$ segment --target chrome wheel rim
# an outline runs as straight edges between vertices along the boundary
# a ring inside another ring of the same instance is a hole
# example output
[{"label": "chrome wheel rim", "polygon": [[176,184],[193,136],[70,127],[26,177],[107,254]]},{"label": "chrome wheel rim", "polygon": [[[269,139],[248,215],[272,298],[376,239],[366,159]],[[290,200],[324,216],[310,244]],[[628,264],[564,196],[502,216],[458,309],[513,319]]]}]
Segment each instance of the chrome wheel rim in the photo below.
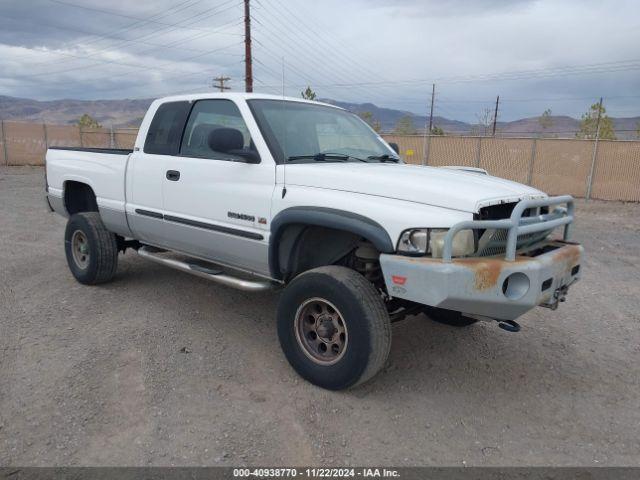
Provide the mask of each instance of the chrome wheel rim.
[{"label": "chrome wheel rim", "polygon": [[77,230],[73,233],[71,242],[72,254],[74,262],[80,269],[86,269],[88,266],[90,257],[89,252],[89,248],[87,236],[80,230]]},{"label": "chrome wheel rim", "polygon": [[307,300],[301,304],[296,313],[294,327],[297,341],[305,355],[317,364],[330,365],[339,361],[344,355],[348,342],[348,335],[346,323],[341,313],[332,303],[324,299],[316,297]]}]

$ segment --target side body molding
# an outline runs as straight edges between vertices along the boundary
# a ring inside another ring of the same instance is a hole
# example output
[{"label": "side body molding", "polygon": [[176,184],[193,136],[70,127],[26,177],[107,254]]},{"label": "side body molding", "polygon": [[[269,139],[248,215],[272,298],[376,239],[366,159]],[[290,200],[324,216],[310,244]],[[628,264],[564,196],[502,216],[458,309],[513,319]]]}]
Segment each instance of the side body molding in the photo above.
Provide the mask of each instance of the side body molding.
[{"label": "side body molding", "polygon": [[380,224],[369,218],[350,212],[331,208],[307,206],[300,206],[285,209],[278,213],[271,222],[271,232],[269,246],[269,267],[273,278],[278,279],[282,278],[279,262],[279,246],[281,238],[287,227],[293,225],[304,225],[325,227],[349,232],[367,239],[382,253],[391,253],[395,251],[393,243],[388,233]]}]

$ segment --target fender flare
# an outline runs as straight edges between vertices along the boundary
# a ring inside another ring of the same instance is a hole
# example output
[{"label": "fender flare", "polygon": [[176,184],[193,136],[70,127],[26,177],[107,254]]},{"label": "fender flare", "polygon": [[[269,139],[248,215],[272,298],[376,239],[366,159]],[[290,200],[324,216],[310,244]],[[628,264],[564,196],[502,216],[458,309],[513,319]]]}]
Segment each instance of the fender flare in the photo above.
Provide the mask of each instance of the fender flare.
[{"label": "fender flare", "polygon": [[279,254],[278,250],[281,236],[289,225],[301,225],[318,226],[351,232],[368,240],[382,253],[393,253],[395,249],[392,241],[387,231],[378,223],[367,217],[347,211],[323,207],[300,206],[284,209],[278,213],[271,222],[268,259],[271,276],[276,279],[282,279],[279,263]]}]

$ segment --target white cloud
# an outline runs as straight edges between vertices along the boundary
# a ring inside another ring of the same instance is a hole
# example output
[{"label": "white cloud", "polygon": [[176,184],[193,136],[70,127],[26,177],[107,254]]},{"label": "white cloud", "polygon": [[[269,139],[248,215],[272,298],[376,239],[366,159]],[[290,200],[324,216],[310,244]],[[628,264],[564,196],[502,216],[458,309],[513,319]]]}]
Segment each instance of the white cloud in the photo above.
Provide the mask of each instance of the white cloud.
[{"label": "white cloud", "polygon": [[[437,113],[466,120],[500,94],[503,99],[502,114],[504,119],[537,114],[549,106],[558,114],[578,115],[592,100],[604,95],[612,115],[629,116],[640,111],[640,69],[593,75],[558,76],[558,69],[566,66],[596,64],[638,57],[640,4],[630,0],[616,2],[615,7],[597,1],[509,0],[454,1],[416,0],[323,0],[253,0],[253,21],[256,90],[280,91],[283,56],[288,94],[297,94],[301,85],[311,84],[321,96],[351,101],[369,101],[385,106],[424,112],[430,95],[430,82],[437,79]],[[36,98],[114,98],[155,96],[175,91],[204,90],[216,74],[231,76],[234,89],[243,85],[242,8],[239,0],[171,0],[135,3],[119,0],[113,2],[68,0],[86,8],[77,8],[50,0],[38,0],[24,4],[0,5],[0,87],[3,94]],[[452,83],[451,78],[495,73],[556,68],[554,77],[525,76]],[[413,79],[423,79],[418,85],[403,82]],[[107,14],[93,9],[117,12],[122,16]],[[223,25],[223,32],[207,34]],[[335,84],[364,84],[359,86],[339,86]]]}]

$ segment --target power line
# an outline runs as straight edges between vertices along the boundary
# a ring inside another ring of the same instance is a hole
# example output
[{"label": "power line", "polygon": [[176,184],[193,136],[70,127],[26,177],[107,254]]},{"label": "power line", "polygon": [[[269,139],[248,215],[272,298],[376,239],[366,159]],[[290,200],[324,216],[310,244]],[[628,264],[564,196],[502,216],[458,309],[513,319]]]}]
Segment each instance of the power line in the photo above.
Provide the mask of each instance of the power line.
[{"label": "power line", "polygon": [[[114,64],[137,69],[150,70],[148,69],[163,71],[171,73],[176,72],[175,70],[163,68],[167,66],[178,62],[169,62],[159,65],[153,65],[155,66],[126,63],[114,60],[96,60],[100,63],[93,65],[108,64]],[[191,60],[215,53],[218,51],[231,48],[242,43],[243,42],[237,42],[233,44],[224,46],[218,49],[198,54],[178,60],[179,62],[183,62]],[[67,73],[78,70],[86,69],[91,66],[82,66],[60,70],[52,72],[43,72],[29,75],[29,77],[35,77],[53,75],[63,73]],[[120,74],[112,74],[109,78],[115,78]],[[75,56],[71,54],[66,54],[64,55]],[[84,57],[77,57],[84,59]]]},{"label": "power line", "polygon": [[[165,69],[164,66],[173,64],[169,62],[159,66],[151,66],[128,64],[115,60],[108,60],[96,59],[97,63],[51,72],[44,72],[30,75],[35,76],[49,75],[100,66],[104,64],[118,64],[128,67],[161,70],[172,72],[172,70]],[[217,10],[217,12],[207,16],[212,16],[239,4],[237,3],[220,11],[218,9],[222,6],[232,2],[235,0],[228,0],[216,6],[172,24],[173,30],[189,26],[202,20],[201,13]],[[235,46],[237,44],[232,44],[215,50],[201,51],[201,53],[186,58],[175,60],[178,61],[187,61]],[[55,53],[85,60],[94,57],[99,51],[91,55],[84,56],[74,55],[69,53],[55,52]],[[202,33],[191,36],[191,40],[195,36],[203,36],[215,32],[209,29]],[[160,34],[162,30],[167,30],[166,28],[138,38],[143,38]],[[190,39],[188,38],[171,43],[170,45],[176,45]],[[153,51],[157,51],[157,49],[149,49],[138,53],[140,55]],[[186,25],[183,23],[197,17],[197,19]],[[112,75],[109,77],[113,78],[124,74]],[[233,22],[228,22],[223,28]],[[50,0],[54,2],[59,0]],[[109,50],[107,48],[102,50]]]},{"label": "power line", "polygon": [[[132,41],[153,38],[177,30],[177,26],[193,17],[190,17],[171,24],[171,28],[167,27],[155,29],[153,32],[143,34],[127,39],[118,40],[114,42],[110,42],[99,47],[91,54],[87,56],[92,57],[100,53],[109,51],[123,46]],[[111,33],[116,33],[122,31],[123,33],[135,28],[139,31],[143,27],[153,22],[157,19],[168,15],[172,15],[187,8],[192,7],[203,0],[189,1],[179,3],[176,7],[182,7],[176,9],[172,12],[162,12],[147,18],[138,20],[123,28],[117,29]],[[93,41],[83,42],[76,41],[85,47],[102,41],[102,37]]]},{"label": "power line", "polygon": [[[49,1],[60,4],[81,9],[99,12],[105,14],[147,22],[170,27],[175,25],[175,24],[157,21],[138,17],[120,13],[73,3],[62,0],[49,0]],[[234,0],[228,0],[223,3],[199,13],[198,15],[208,12],[221,6],[229,3]],[[206,29],[195,27],[188,27],[190,30],[207,31]]]},{"label": "power line", "polygon": [[[260,11],[271,14],[269,18],[271,22],[277,22],[280,26],[276,39],[281,43],[281,35],[287,38],[292,42],[283,46],[284,51],[289,52],[293,49],[299,51],[303,43],[309,48],[311,52],[318,52],[314,61],[314,68],[319,62],[319,58],[329,61],[330,65],[323,66],[323,72],[329,72],[334,78],[338,74],[344,79],[351,76],[343,70],[338,62],[332,61],[327,55],[328,52],[334,52],[339,51],[332,47],[325,49],[318,49],[318,42],[312,42],[309,38],[309,31],[313,31],[298,17],[291,17],[293,21],[285,22],[287,14],[278,8],[271,5],[269,9],[264,9]],[[301,51],[298,58],[305,58],[309,56],[309,51]],[[257,19],[256,22],[265,27],[265,32],[269,32],[266,24]],[[299,33],[298,37],[293,37],[294,31]],[[299,25],[306,25],[303,31]],[[267,22],[266,17],[263,21]]]},{"label": "power line", "polygon": [[[261,66],[264,70],[270,74],[273,78],[278,79],[278,73],[276,72],[254,56],[253,61]],[[265,82],[260,82],[261,84],[266,86]],[[254,75],[254,79],[255,81],[255,77]],[[280,76],[281,78],[281,73]]]},{"label": "power line", "polygon": [[[344,72],[338,68],[324,64],[319,58],[327,58],[318,54],[313,61],[310,58],[309,52],[300,52],[299,49],[302,43],[306,43],[311,50],[315,52],[315,46],[306,39],[303,40],[294,38],[285,29],[285,25],[280,33],[283,38],[273,36],[269,36],[270,42],[273,46],[279,45],[282,50],[290,54],[294,52],[299,51],[297,58],[298,64],[302,64],[306,72],[315,72],[315,76],[329,81],[336,79],[348,82],[343,76]],[[254,35],[254,40],[262,46],[266,52],[269,52],[276,61],[280,61],[282,56],[272,52],[269,48]],[[305,83],[297,86],[303,88],[313,83],[304,75],[300,74],[300,78],[305,78]],[[360,89],[368,93],[369,96],[374,98],[378,95],[370,91],[366,86]],[[260,35],[270,33],[270,32],[262,28],[256,28]],[[265,25],[262,22],[254,18],[258,24],[258,27]],[[289,69],[296,71],[295,67],[287,65]],[[290,41],[285,43],[284,37]],[[279,88],[282,85],[272,85]]]},{"label": "power line", "polygon": [[[354,83],[346,84],[318,85],[319,87],[328,86],[344,87],[353,86],[359,86],[361,87],[367,85],[373,86],[373,85],[382,87],[385,83],[381,82],[352,82]],[[457,77],[452,77],[449,81],[454,82],[467,81],[463,78]],[[396,81],[387,81],[386,83],[395,87],[399,82]],[[560,69],[561,70],[568,68],[577,68],[575,67],[561,67],[555,69],[556,75]],[[524,74],[529,75],[532,71],[526,71],[522,72],[513,72],[522,75]],[[431,82],[431,80],[424,79],[426,80],[417,80],[416,82],[424,83]],[[605,64],[597,64],[600,65],[608,65],[620,62],[608,62]],[[640,68],[640,64],[639,66],[630,65],[632,69]],[[309,24],[306,24],[302,20],[302,22],[307,28]],[[405,81],[401,83],[408,83],[414,81]],[[589,72],[590,73],[601,73],[597,71]],[[543,70],[538,70],[539,75]],[[283,4],[278,0],[276,0],[281,5]],[[343,50],[341,47],[338,52]],[[615,68],[621,68],[619,65]],[[313,29],[309,28],[312,32]],[[441,80],[447,80],[446,78]],[[260,0],[258,0],[259,4]]]},{"label": "power line", "polygon": [[[218,48],[213,50],[205,50],[198,54],[180,59],[177,60],[177,62],[183,62],[192,60],[206,56],[215,53],[219,54],[225,50],[242,44],[242,42],[236,42],[236,43]],[[122,76],[128,75],[128,72],[122,72],[124,73],[111,75],[111,78],[116,78]],[[167,62],[161,66],[171,65],[176,62],[172,61],[173,62]],[[241,54],[234,54],[234,56],[241,56]],[[149,68],[156,68],[154,67],[146,67]]]},{"label": "power line", "polygon": [[[578,74],[609,73],[618,71],[635,70],[640,69],[640,59],[587,65],[568,66],[557,68],[552,68],[528,71],[507,72],[479,75],[470,75],[466,77],[443,77],[434,79],[439,82],[448,83],[455,83],[494,80],[524,80],[554,76],[558,76]],[[392,82],[367,82],[337,83],[319,86],[335,86],[339,87],[370,86],[385,85],[391,83],[398,85],[402,84],[411,85],[418,85],[426,83],[433,83],[433,79],[409,79],[405,80],[396,80]],[[516,78],[516,74],[521,76]]]},{"label": "power line", "polygon": [[[273,59],[281,62],[282,57],[278,57],[276,53],[272,51],[254,34],[251,39],[263,50],[263,53],[265,53]],[[308,78],[296,69],[293,67],[289,67],[289,70],[297,74],[300,78],[306,82],[308,82]],[[270,70],[272,72],[274,71],[268,67],[262,62],[254,54],[254,60]],[[281,74],[274,73],[274,78],[281,80]],[[280,84],[278,85],[274,85],[272,86],[279,89],[282,85]]]},{"label": "power line", "polygon": [[[84,60],[91,58],[95,58],[97,62],[89,65],[84,65],[72,68],[71,69],[67,67],[66,71],[80,70],[86,68],[99,67],[103,64],[112,62],[102,60],[94,57],[103,52],[107,52],[112,49],[124,45],[125,41],[98,50],[88,55],[74,55],[70,53],[58,52],[54,52],[61,55],[72,57]],[[183,23],[199,16],[201,14],[197,14],[173,24],[173,28],[168,31],[172,31],[177,30],[184,26]],[[138,39],[147,38],[159,35],[166,31],[168,28],[163,28],[135,38]],[[206,33],[199,33],[180,41],[173,42],[172,45],[176,45],[185,41],[206,35]],[[157,48],[151,48],[137,53],[137,55],[142,55],[151,52],[156,52]],[[203,18],[200,18],[194,22],[190,24],[196,23]],[[222,4],[228,3],[234,0],[228,0]],[[223,30],[226,26],[226,24],[219,29]],[[52,74],[50,71],[43,74]],[[212,10],[211,8],[206,11]],[[213,33],[213,31],[208,32]]]},{"label": "power line", "polygon": [[[592,94],[591,96],[577,97],[554,97],[532,98],[511,98],[509,97],[503,98],[503,102],[511,103],[516,102],[549,102],[564,101],[577,101],[592,100],[598,96]],[[487,103],[492,100],[467,99],[451,100],[445,97],[445,99],[439,99],[440,102],[457,104],[472,103]],[[610,96],[606,96],[605,99],[610,100],[610,99],[631,98],[640,98],[640,95],[614,95]]]},{"label": "power line", "polygon": [[[175,74],[163,77],[163,81],[175,79],[180,79],[184,85],[186,79],[197,76],[201,76],[202,78],[201,86],[203,90],[210,87],[210,74],[201,70],[196,72]],[[170,94],[187,93],[193,93],[196,88],[192,88],[179,91],[174,91],[154,92],[145,91],[143,96],[135,97],[145,99],[158,97],[161,96],[166,96]],[[121,92],[123,89],[122,84],[108,88],[104,88],[92,89],[92,93],[102,94],[116,91]]]},{"label": "power line", "polygon": [[[222,6],[234,1],[235,0],[227,0],[221,4],[171,24],[162,23],[172,28],[162,28],[153,32],[142,35],[134,38],[134,40],[140,40],[146,38],[154,37],[174,31],[187,28],[198,22],[232,8],[240,4],[238,3],[219,11],[218,9]],[[88,55],[85,55],[84,58],[94,58],[99,54],[122,46],[132,40],[128,39],[127,40],[104,47]],[[197,38],[219,32],[215,30],[206,29],[198,29],[201,33],[196,34],[186,40]],[[138,52],[138,55],[155,51],[157,50],[153,48]],[[213,11],[211,10],[217,10],[209,16],[202,17],[202,14]],[[184,25],[184,23],[195,18],[196,20]],[[61,0],[49,0],[60,3]],[[218,30],[223,30],[225,25]]]},{"label": "power line", "polygon": [[[100,67],[109,64],[116,64],[134,68],[157,69],[161,68],[156,65],[152,66],[132,64],[123,62],[118,60],[108,60],[95,57],[97,53],[86,55],[79,55],[67,52],[53,51],[46,51],[40,51],[40,53],[58,55],[69,57],[75,60],[86,60],[90,59],[98,63],[94,63],[87,65],[81,65],[74,67],[67,67],[61,70],[40,72],[31,74],[30,76],[36,76],[53,75],[59,73],[65,73],[73,71],[88,69],[95,67]],[[216,50],[186,49],[184,50],[197,52],[200,54],[184,59],[175,59],[176,63],[182,61],[203,56],[226,49],[239,44],[238,42]],[[187,39],[160,46],[163,48],[171,48],[191,39]],[[159,48],[153,48],[145,51],[135,53],[135,55],[143,55],[150,52],[157,52]],[[61,62],[46,62],[47,66],[49,63],[58,65]],[[235,55],[233,54],[225,53],[225,55]],[[119,75],[111,75],[114,77]],[[168,65],[168,62],[163,65]]]},{"label": "power line", "polygon": [[[367,77],[371,76],[385,80],[377,71],[373,71],[363,65],[354,57],[347,56],[345,52],[345,45],[329,41],[334,38],[330,37],[325,37],[323,31],[328,30],[317,23],[317,21],[312,24],[307,23],[304,18],[297,15],[287,7],[284,3],[279,0],[275,0],[290,16],[294,21],[293,25],[300,25],[304,26],[305,30],[304,34],[311,31],[313,35],[328,46],[328,50],[333,52],[346,61],[346,65],[353,66],[358,66],[362,72],[364,72]],[[315,28],[317,26],[321,26],[320,31]],[[306,10],[309,17],[313,17],[308,14],[308,10]],[[257,0],[259,4],[261,0]]]},{"label": "power line", "polygon": [[[195,0],[185,0],[162,12],[150,16],[143,20],[139,20],[131,23],[123,27],[116,29],[111,33],[125,32],[148,23],[151,19],[158,18],[171,14],[174,14],[184,8],[177,8],[194,1]],[[87,46],[101,41],[102,37],[92,40],[77,39],[77,42]],[[196,0],[195,3],[198,3],[204,0]],[[18,59],[28,57],[26,56],[18,57]],[[194,5],[194,2],[190,5],[187,5],[187,7]],[[65,29],[65,27],[61,27],[59,28]]]},{"label": "power line", "polygon": [[[295,73],[295,74],[306,83],[299,85],[303,88],[313,83],[308,78],[308,72],[315,72],[316,77],[327,79],[326,74],[320,70],[317,70],[318,66],[307,63],[307,58],[299,57],[298,61],[302,63],[305,73],[300,72],[295,66],[288,65],[288,71]],[[262,48],[262,52],[275,60],[273,61],[281,61],[283,57],[279,56],[268,47],[254,33],[253,40]],[[270,85],[267,86],[280,89],[282,87],[282,83]],[[281,43],[280,39],[272,39],[272,44]],[[283,45],[283,51],[286,45],[284,44]],[[278,75],[273,77],[277,79]],[[256,31],[261,32],[261,29]]]},{"label": "power line", "polygon": [[[99,39],[109,39],[118,40],[123,42],[144,45],[154,47],[155,52],[159,48],[178,48],[182,51],[205,52],[209,50],[186,47],[177,47],[178,44],[191,40],[190,38],[169,44],[164,44],[154,43],[120,37],[113,35],[101,34],[80,29],[74,27],[62,26],[41,22],[35,23],[30,21],[29,24],[47,27],[65,31],[71,31],[84,34],[90,36],[100,37]],[[32,53],[43,53],[58,54],[58,51],[31,49],[28,50]],[[221,29],[211,33],[212,34],[216,33],[232,35],[241,35],[237,33],[225,32],[221,31],[227,24],[224,24],[217,28]],[[14,17],[6,16],[12,20],[23,22],[26,19],[18,19]],[[13,57],[14,60],[27,57],[31,55],[25,55],[20,57]],[[229,22],[227,26],[236,26],[238,23]],[[41,65],[40,63],[31,64],[31,66]],[[46,62],[46,64],[50,64],[54,62]],[[86,46],[85,42],[82,46]],[[59,64],[59,62],[54,63]]]},{"label": "power line", "polygon": [[[299,51],[298,59],[309,57],[309,52],[317,52],[313,62],[314,70],[320,66],[322,73],[327,72],[332,76],[329,78],[335,78],[345,83],[350,83],[351,74],[342,67],[343,61],[328,56],[329,52],[334,53],[343,51],[343,47],[335,48],[331,47],[322,49],[318,49],[320,43],[311,41],[309,37],[309,32],[314,30],[308,27],[303,20],[298,21],[299,17],[292,17],[292,21],[285,22],[287,15],[277,8],[272,6],[268,9],[263,8],[261,11],[270,13],[269,19],[264,19],[265,23],[269,20],[278,24],[279,30],[275,38],[271,38],[272,44],[276,41],[282,44],[281,37],[285,37],[291,41],[283,46],[283,51],[289,52],[293,50]],[[370,97],[375,98],[381,94],[372,91],[361,85],[361,89]],[[270,33],[267,29],[267,25],[258,19],[254,18],[258,24],[264,26],[263,32]],[[303,44],[310,49],[308,51],[300,51]],[[347,62],[349,68],[353,67],[353,62]],[[303,31],[299,25],[306,25]],[[297,37],[291,36],[297,33]],[[319,62],[322,58],[323,63]],[[304,88],[305,85],[299,85]]]}]

